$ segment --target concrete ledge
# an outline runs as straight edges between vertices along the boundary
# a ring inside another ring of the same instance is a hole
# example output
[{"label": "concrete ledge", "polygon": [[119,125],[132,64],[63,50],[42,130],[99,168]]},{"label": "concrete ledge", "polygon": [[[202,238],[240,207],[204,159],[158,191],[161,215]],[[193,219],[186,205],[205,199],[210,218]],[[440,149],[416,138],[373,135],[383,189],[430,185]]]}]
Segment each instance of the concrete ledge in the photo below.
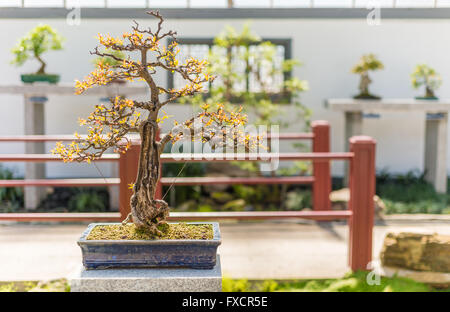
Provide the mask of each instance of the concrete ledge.
[{"label": "concrete ledge", "polygon": [[418,223],[437,222],[450,222],[450,214],[393,214],[389,215],[384,215],[382,219],[387,222],[388,222],[397,223],[395,222],[404,223],[415,223],[420,224]]},{"label": "concrete ledge", "polygon": [[216,266],[212,270],[182,269],[156,269],[152,268],[146,269],[121,269],[89,270],[81,269],[77,274],[70,279],[71,291],[74,292],[220,292],[222,289],[222,276],[220,260],[220,256],[218,254]]},{"label": "concrete ledge", "polygon": [[440,272],[415,271],[402,268],[384,266],[380,266],[380,271],[381,275],[389,277],[395,276],[409,278],[422,283],[433,285],[450,285],[450,273]]}]

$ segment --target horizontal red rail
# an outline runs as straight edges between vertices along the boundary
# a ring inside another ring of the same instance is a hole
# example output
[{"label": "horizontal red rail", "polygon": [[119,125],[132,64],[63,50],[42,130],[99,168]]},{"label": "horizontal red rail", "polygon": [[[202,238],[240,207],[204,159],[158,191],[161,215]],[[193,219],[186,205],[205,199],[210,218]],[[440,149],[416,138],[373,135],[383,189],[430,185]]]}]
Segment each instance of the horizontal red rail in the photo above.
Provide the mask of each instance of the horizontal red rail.
[{"label": "horizontal red rail", "polygon": [[32,221],[39,222],[73,222],[90,221],[94,222],[105,221],[120,221],[120,212],[111,212],[109,213],[0,213],[0,221],[15,221],[28,222]]},{"label": "horizontal red rail", "polygon": [[72,141],[76,139],[73,135],[26,135],[22,136],[0,136],[0,142],[47,142],[68,141]]},{"label": "horizontal red rail", "polygon": [[292,177],[180,177],[176,178],[172,177],[163,177],[161,180],[162,185],[203,185],[222,184],[226,185],[239,184],[251,185],[262,184],[312,184],[314,181],[314,177],[310,176],[294,176]]},{"label": "horizontal red rail", "polygon": [[[50,154],[0,154],[0,162],[40,162],[59,161],[63,161],[59,156]],[[121,155],[118,154],[105,154],[100,158],[95,161],[118,161]]]},{"label": "horizontal red rail", "polygon": [[211,220],[226,219],[249,220],[264,220],[273,219],[296,218],[318,220],[329,220],[346,219],[351,218],[352,212],[348,210],[343,211],[264,211],[220,212],[174,212],[170,214],[169,220]]},{"label": "horizontal red rail", "polygon": [[[281,211],[227,212],[171,212],[168,219],[172,221],[203,220],[233,219],[244,220],[262,220],[273,219],[296,218],[318,220],[327,220],[348,219],[352,215],[351,211],[346,210],[344,211]],[[27,222],[31,221],[44,222],[58,222],[103,221],[120,221],[120,212],[110,212],[108,213],[0,213],[0,221],[18,221]]]},{"label": "horizontal red rail", "polygon": [[65,186],[69,187],[80,186],[96,186],[119,185],[121,180],[118,178],[87,178],[85,179],[38,179],[16,180],[0,180],[0,187],[13,187],[36,186],[51,186],[60,187]]},{"label": "horizontal red rail", "polygon": [[[160,180],[163,185],[197,185],[228,184],[226,185],[239,184],[253,185],[260,184],[312,184],[314,181],[314,177],[310,176],[295,176],[291,177],[240,177],[180,177],[176,178],[172,177],[165,177]],[[120,185],[120,178],[87,178],[85,179],[38,179],[16,180],[0,180],[0,187],[15,187],[38,186],[71,187],[80,186],[99,186]]]},{"label": "horizontal red rail", "polygon": [[[176,162],[180,161],[197,162],[202,162],[209,161],[216,162],[239,161],[269,161],[273,159],[279,159],[280,161],[297,160],[310,160],[319,161],[342,160],[348,160],[353,157],[353,153],[347,152],[342,153],[279,153],[239,154],[241,153],[231,154],[212,153],[198,154],[193,153],[191,154],[183,153],[177,154],[171,153],[161,154],[161,160],[164,162]],[[46,154],[2,154],[0,157],[0,162],[38,162],[61,161],[61,158],[56,155]],[[95,161],[115,161],[119,160],[120,154],[105,154],[100,158]]]},{"label": "horizontal red rail", "polygon": [[[21,135],[19,136],[0,136],[0,142],[47,142],[68,141],[72,141],[76,139],[76,137],[72,135]],[[281,140],[309,140],[314,139],[314,133],[281,133],[275,136],[268,134],[267,137],[268,138],[276,137]],[[138,139],[134,141],[137,143],[140,141]],[[84,135],[79,135],[82,137]]]},{"label": "horizontal red rail", "polygon": [[254,153],[256,154],[248,153],[232,153],[228,154],[214,153],[205,154],[187,153],[181,153],[177,154],[171,153],[161,154],[161,160],[164,162],[177,162],[181,161],[196,162],[202,162],[209,161],[216,162],[239,161],[268,161],[277,159],[281,161],[300,160],[330,161],[331,160],[348,160],[353,157],[353,153],[346,152],[342,153],[270,153]]},{"label": "horizontal red rail", "polygon": [[312,133],[280,133],[277,135],[273,136],[270,134],[267,135],[267,138],[270,138],[275,137],[281,140],[309,140],[314,139],[314,134]]}]

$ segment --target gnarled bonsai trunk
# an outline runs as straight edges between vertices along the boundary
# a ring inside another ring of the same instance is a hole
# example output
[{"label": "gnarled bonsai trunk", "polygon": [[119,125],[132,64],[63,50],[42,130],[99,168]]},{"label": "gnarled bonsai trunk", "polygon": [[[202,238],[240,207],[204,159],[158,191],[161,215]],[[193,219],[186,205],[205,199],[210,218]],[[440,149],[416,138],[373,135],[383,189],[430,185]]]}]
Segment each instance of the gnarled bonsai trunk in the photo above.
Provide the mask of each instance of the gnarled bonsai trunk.
[{"label": "gnarled bonsai trunk", "polygon": [[35,55],[36,59],[38,60],[41,65],[39,69],[36,74],[45,74],[45,70],[46,64],[39,55]]},{"label": "gnarled bonsai trunk", "polygon": [[371,83],[371,79],[369,77],[367,72],[365,72],[361,74],[360,81],[359,90],[360,88],[360,95],[369,95],[369,84]]},{"label": "gnarled bonsai trunk", "polygon": [[160,174],[160,165],[159,144],[156,140],[158,128],[157,122],[150,120],[146,120],[141,125],[140,133],[141,137],[141,147],[138,172],[136,181],[133,189],[134,193],[131,199],[131,213],[134,224],[139,228],[144,229],[148,229],[155,234],[161,234],[157,227],[162,222],[163,224],[169,213],[168,204],[162,200],[155,199],[157,184]]},{"label": "gnarled bonsai trunk", "polygon": [[426,86],[426,93],[425,97],[430,98],[434,98],[435,96],[434,94],[434,90],[432,89],[428,86]]}]

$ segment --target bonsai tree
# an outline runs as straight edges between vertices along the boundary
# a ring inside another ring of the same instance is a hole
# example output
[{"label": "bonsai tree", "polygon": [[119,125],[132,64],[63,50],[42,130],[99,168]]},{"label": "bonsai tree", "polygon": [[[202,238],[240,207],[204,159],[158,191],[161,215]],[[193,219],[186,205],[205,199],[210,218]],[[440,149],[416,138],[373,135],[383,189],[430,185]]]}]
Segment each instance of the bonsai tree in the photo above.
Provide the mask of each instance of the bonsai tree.
[{"label": "bonsai tree", "polygon": [[46,64],[42,57],[43,54],[51,50],[61,50],[62,48],[63,37],[54,30],[51,26],[40,24],[29,32],[27,35],[20,39],[16,47],[12,51],[15,57],[12,63],[19,66],[23,65],[29,59],[35,59],[41,64],[35,75],[46,75],[45,68],[46,68]]},{"label": "bonsai tree", "polygon": [[368,54],[362,56],[360,60],[352,69],[352,73],[359,74],[360,76],[360,82],[359,87],[360,93],[353,98],[366,99],[379,99],[379,97],[374,95],[370,94],[369,89],[369,84],[373,81],[369,77],[369,71],[373,71],[380,70],[384,68],[384,66],[381,61],[377,59],[377,57],[373,54]]},{"label": "bonsai tree", "polygon": [[[166,116],[158,116],[164,106],[182,97],[190,96],[203,91],[202,83],[213,81],[213,77],[205,72],[207,61],[189,58],[183,64],[177,59],[178,49],[174,31],[162,32],[163,17],[157,12],[147,12],[158,19],[156,30],[140,28],[136,21],[131,33],[124,33],[120,38],[98,35],[98,41],[103,48],[126,53],[128,56],[122,58],[107,52],[100,52],[99,47],[90,53],[102,57],[109,57],[117,61],[117,65],[109,65],[104,62],[97,63],[96,69],[81,81],[76,81],[76,93],[79,94],[96,85],[106,85],[117,79],[142,80],[148,85],[150,93],[148,101],[141,102],[119,96],[112,98],[109,104],[99,104],[87,119],[80,119],[80,125],[89,124],[88,135],[82,138],[76,133],[77,140],[67,145],[58,142],[52,153],[58,154],[66,161],[92,161],[99,158],[107,150],[112,148],[119,152],[125,152],[131,144],[127,134],[139,132],[141,141],[141,147],[137,178],[132,186],[133,194],[130,202],[131,212],[124,222],[128,222],[131,218],[138,229],[144,229],[156,235],[162,234],[158,226],[164,223],[169,211],[168,205],[164,200],[155,198],[155,193],[160,173],[160,155],[167,143],[184,139],[195,140],[210,144],[213,149],[227,145],[235,146],[241,144],[248,148],[255,146],[259,139],[237,131],[246,121],[246,117],[239,110],[227,112],[221,104],[211,111],[207,105],[203,106],[201,112],[182,123],[178,123],[158,141],[157,139],[158,123],[164,120]],[[155,78],[156,71],[165,71],[171,74],[181,75],[187,84],[179,89],[168,89],[158,84]],[[171,42],[167,47],[162,44],[163,39],[171,38]],[[132,59],[130,55],[137,55],[139,59]]]},{"label": "bonsai tree", "polygon": [[411,82],[414,89],[417,89],[423,85],[425,87],[426,95],[422,98],[433,99],[437,99],[434,92],[441,86],[442,82],[441,76],[432,68],[425,64],[418,64],[411,75]]}]

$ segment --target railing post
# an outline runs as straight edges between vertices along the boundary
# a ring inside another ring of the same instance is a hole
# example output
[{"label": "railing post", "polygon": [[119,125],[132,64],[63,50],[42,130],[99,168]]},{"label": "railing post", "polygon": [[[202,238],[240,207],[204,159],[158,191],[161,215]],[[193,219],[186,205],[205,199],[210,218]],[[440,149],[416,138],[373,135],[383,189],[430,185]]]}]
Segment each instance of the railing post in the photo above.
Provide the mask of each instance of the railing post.
[{"label": "railing post", "polygon": [[131,147],[124,153],[120,153],[119,166],[119,176],[120,180],[119,193],[119,200],[120,204],[119,208],[121,216],[121,220],[124,220],[130,212],[130,201],[132,194],[132,189],[130,189],[129,185],[135,182],[137,175],[139,158],[140,150],[140,143],[132,143]]},{"label": "railing post", "polygon": [[[130,212],[130,202],[133,191],[130,189],[129,185],[135,182],[137,177],[138,165],[139,161],[140,149],[140,143],[132,140],[132,144],[130,148],[124,153],[120,154],[119,165],[120,189],[119,193],[120,207],[121,220],[123,220],[127,217]],[[159,179],[157,186],[155,195],[156,199],[162,199],[162,185]],[[159,138],[160,131],[158,131],[156,137],[157,141]],[[161,177],[161,169],[160,168],[160,179]]]},{"label": "railing post", "polygon": [[350,192],[349,210],[353,211],[349,223],[349,265],[353,271],[360,270],[368,270],[368,265],[372,259],[372,236],[374,221],[374,206],[375,184],[375,153],[376,141],[370,137],[366,136],[355,136],[349,139],[350,147],[350,151],[355,154],[350,162],[349,182]]},{"label": "railing post", "polygon": [[[330,165],[329,161],[313,161],[313,173],[314,177],[313,190],[313,208],[315,211],[326,210],[331,210],[331,202],[329,196],[331,189],[331,182]],[[330,126],[328,122],[323,120],[319,120],[317,121],[313,121],[311,125],[314,136],[312,149],[314,153],[321,152],[330,152]]]}]

